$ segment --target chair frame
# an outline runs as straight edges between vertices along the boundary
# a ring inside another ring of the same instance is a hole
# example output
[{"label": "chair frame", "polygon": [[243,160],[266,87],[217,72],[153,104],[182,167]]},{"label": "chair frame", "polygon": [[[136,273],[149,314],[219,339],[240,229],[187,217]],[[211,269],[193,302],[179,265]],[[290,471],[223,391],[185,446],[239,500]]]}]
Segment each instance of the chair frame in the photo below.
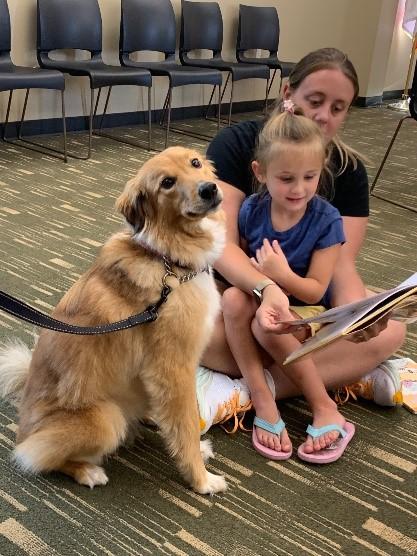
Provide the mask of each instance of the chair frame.
[{"label": "chair frame", "polygon": [[[78,160],[86,160],[90,159],[92,150],[92,137],[95,136],[108,138],[115,141],[152,151],[152,128],[151,123],[152,119],[151,102],[151,93],[152,83],[148,88],[147,102],[148,122],[148,139],[146,147],[141,143],[124,139],[102,131],[103,122],[106,115],[109,101],[113,85],[109,86],[105,102],[103,111],[100,117],[100,122],[98,128],[94,128],[94,120],[97,115],[97,111],[103,87],[93,87],[90,79],[90,110],[88,118],[88,141],[87,152],[86,156],[73,153],[67,151],[67,155]],[[40,67],[50,67],[45,64],[52,59],[49,58],[49,52],[55,49],[45,49],[41,48],[41,32],[40,28],[41,22],[39,0],[37,0],[37,7],[38,35],[37,56]],[[102,43],[99,50],[89,50],[91,57],[88,61],[98,60],[104,63],[102,59]],[[97,0],[95,0],[100,14],[100,35],[102,30],[101,11]],[[94,89],[98,89],[97,96],[94,100]],[[71,69],[62,72],[71,75]],[[84,77],[88,77],[87,71]]]},{"label": "chair frame", "polygon": [[[288,62],[279,61],[278,54],[280,31],[280,25],[278,11],[276,7],[248,6],[240,3],[239,8],[239,16],[238,31],[236,45],[236,57],[238,61],[245,63],[259,63],[267,65],[273,72],[270,80],[268,92],[268,97],[277,72],[280,71],[280,79],[279,92],[281,92],[283,77],[283,73],[282,64],[295,64]],[[259,14],[270,12],[274,12],[274,16],[276,23],[276,43],[262,44],[252,45],[242,46],[242,29],[245,16],[245,7]],[[269,51],[269,58],[262,57],[258,59],[250,58],[245,55],[245,51],[259,48]]]},{"label": "chair frame", "polygon": [[[189,62],[188,53],[190,51],[184,48],[184,10],[182,9],[181,20],[181,32],[179,54],[180,59],[182,64],[186,66],[189,65],[198,65],[198,63],[193,64]],[[230,126],[232,122],[232,112],[234,88],[234,81],[232,77],[231,86],[229,109],[228,117],[226,123]],[[221,95],[219,104],[221,109],[221,104],[230,78],[232,74],[232,69],[218,68],[221,71],[227,72],[227,76]],[[213,54],[212,60],[224,61],[222,57],[222,48],[216,50],[212,50]],[[266,89],[264,105],[264,113],[266,113],[268,101],[269,85],[270,78],[266,78]],[[205,118],[211,120],[208,115],[215,90],[215,88],[213,88],[205,114]],[[213,1],[209,3],[215,4],[218,6],[220,14],[220,20],[223,28],[223,21],[221,11],[218,2]],[[237,65],[242,62],[237,61],[229,63]],[[184,0],[181,0],[181,4],[183,9]],[[208,66],[200,66],[204,68]]]},{"label": "chair frame", "polygon": [[28,100],[30,89],[26,89],[24,104],[20,121],[19,120],[18,127],[17,140],[13,140],[7,136],[6,132],[9,122],[9,118],[13,94],[16,89],[9,90],[9,95],[5,120],[3,124],[2,139],[4,142],[28,149],[52,157],[60,159],[67,163],[69,154],[67,150],[67,138],[65,112],[65,93],[63,89],[61,92],[61,105],[63,129],[63,150],[57,149],[52,147],[48,147],[37,142],[23,137],[23,126]]},{"label": "chair frame", "polygon": [[400,130],[405,120],[412,119],[417,121],[417,65],[414,70],[413,82],[410,91],[409,110],[409,114],[400,119],[379,167],[377,171],[370,189],[370,195],[393,205],[403,208],[412,212],[417,213],[417,209],[408,205],[390,199],[374,192],[380,175]]},{"label": "chair frame", "polygon": [[[23,136],[23,125],[28,101],[29,93],[31,88],[42,89],[43,87],[35,86],[37,87],[26,88],[24,104],[21,117],[18,125],[17,139],[13,139],[7,136],[7,130],[14,91],[23,89],[20,87],[2,90],[1,92],[9,91],[5,120],[3,124],[2,135],[2,140],[7,143],[55,158],[58,158],[66,162],[68,161],[67,152],[67,141],[65,111],[65,83],[64,88],[60,89],[47,88],[51,90],[61,91],[61,104],[63,131],[63,150],[56,149],[28,139]],[[11,56],[11,28],[10,15],[7,0],[1,0],[2,6],[2,14],[6,19],[2,26],[2,30],[6,36],[2,38],[1,55],[2,61],[6,63],[6,67],[27,70],[26,78],[30,81],[33,68],[22,66],[16,66],[13,62]],[[42,74],[48,70],[39,69],[39,74]],[[36,80],[36,74],[33,74],[33,80]],[[0,77],[1,75],[1,64],[0,66]]]},{"label": "chair frame", "polygon": [[[178,65],[175,59],[175,42],[170,46],[170,38],[165,45],[159,44],[158,45],[154,35],[152,45],[146,44],[146,40],[140,41],[134,45],[141,48],[137,50],[133,50],[132,39],[130,35],[130,40],[126,39],[127,30],[125,14],[127,10],[131,16],[133,6],[137,13],[133,13],[134,16],[145,14],[145,22],[149,13],[149,5],[143,5],[139,2],[136,4],[128,4],[127,0],[122,0],[121,5],[120,37],[119,46],[119,58],[121,66],[144,68],[151,72],[152,76],[159,76],[168,77],[169,83],[159,121],[159,125],[165,130],[165,148],[167,147],[170,130],[176,133],[210,141],[213,137],[196,132],[190,132],[180,128],[171,126],[172,90],[177,87],[192,84],[206,84],[204,83],[186,83],[179,85],[172,86],[172,82],[169,69],[163,68],[159,71],[153,66],[166,63],[172,64],[172,68],[179,67],[184,70],[188,69],[191,75],[196,68],[186,68],[182,65]],[[130,59],[130,55],[134,52],[142,52],[145,51],[152,51],[164,53],[165,58],[163,62],[134,62]],[[175,17],[171,2],[170,0],[165,0],[165,3],[160,3],[158,7],[159,8],[167,11],[167,19],[172,18],[173,27],[167,30],[168,37],[174,38],[176,34]],[[221,82],[219,86],[219,107],[221,100]],[[218,117],[218,131],[220,128],[220,117]],[[156,28],[155,35],[157,35],[160,29]],[[210,70],[214,74],[216,70]],[[162,49],[156,50],[157,46]]]}]

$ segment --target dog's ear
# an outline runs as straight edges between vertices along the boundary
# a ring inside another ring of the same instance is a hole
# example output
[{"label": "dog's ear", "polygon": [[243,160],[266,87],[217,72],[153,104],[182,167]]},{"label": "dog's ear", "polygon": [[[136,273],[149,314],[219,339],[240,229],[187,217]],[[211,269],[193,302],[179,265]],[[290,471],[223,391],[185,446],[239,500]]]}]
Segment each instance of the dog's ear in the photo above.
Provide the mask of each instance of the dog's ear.
[{"label": "dog's ear", "polygon": [[[134,232],[137,233],[144,227],[146,219],[146,209],[147,201],[143,192],[136,192],[129,181],[125,189],[116,201],[116,208],[125,218],[130,225],[134,228]],[[133,190],[134,194],[131,194]]]}]

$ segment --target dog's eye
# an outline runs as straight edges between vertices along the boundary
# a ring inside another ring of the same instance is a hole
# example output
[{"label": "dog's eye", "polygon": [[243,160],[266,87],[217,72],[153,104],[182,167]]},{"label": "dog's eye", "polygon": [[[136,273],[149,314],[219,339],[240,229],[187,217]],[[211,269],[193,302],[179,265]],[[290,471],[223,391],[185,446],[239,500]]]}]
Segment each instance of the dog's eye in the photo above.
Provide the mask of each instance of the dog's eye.
[{"label": "dog's eye", "polygon": [[201,168],[202,166],[202,164],[200,160],[196,158],[195,158],[191,160],[191,163],[193,167],[197,168]]},{"label": "dog's eye", "polygon": [[161,182],[161,187],[165,189],[170,189],[175,185],[176,181],[176,179],[171,177],[165,177]]}]

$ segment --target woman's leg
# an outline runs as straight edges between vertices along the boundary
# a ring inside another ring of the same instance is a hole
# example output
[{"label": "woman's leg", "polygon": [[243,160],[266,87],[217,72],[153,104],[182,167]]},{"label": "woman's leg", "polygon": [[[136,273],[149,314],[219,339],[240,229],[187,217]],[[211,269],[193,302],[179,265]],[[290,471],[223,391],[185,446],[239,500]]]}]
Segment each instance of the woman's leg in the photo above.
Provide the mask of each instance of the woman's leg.
[{"label": "woman's leg", "polygon": [[[251,398],[257,417],[266,421],[271,424],[279,423],[280,417],[273,395],[266,381],[263,363],[260,354],[260,347],[256,342],[251,330],[251,324],[257,308],[255,300],[237,288],[231,287],[224,292],[222,299],[222,304],[225,327],[226,337],[232,353],[237,364],[248,385],[251,394]],[[263,429],[258,426],[256,430],[258,441],[263,445],[275,451],[291,451],[291,444],[285,429],[278,435]]]},{"label": "woman's leg", "polygon": [[[395,321],[389,321],[387,328],[374,338],[366,342],[360,343],[353,343],[346,340],[340,340],[316,352],[313,358],[319,373],[327,389],[343,386],[355,382],[367,373],[373,370],[380,363],[390,357],[403,343],[405,336],[405,326]],[[225,334],[223,316],[219,315],[210,343],[205,352],[202,359],[202,364],[232,377],[237,378],[241,376],[239,369],[227,344]],[[267,362],[266,354],[264,364],[273,372],[276,383],[276,389],[277,399],[283,399],[301,394],[300,390],[286,377],[279,366]]]}]

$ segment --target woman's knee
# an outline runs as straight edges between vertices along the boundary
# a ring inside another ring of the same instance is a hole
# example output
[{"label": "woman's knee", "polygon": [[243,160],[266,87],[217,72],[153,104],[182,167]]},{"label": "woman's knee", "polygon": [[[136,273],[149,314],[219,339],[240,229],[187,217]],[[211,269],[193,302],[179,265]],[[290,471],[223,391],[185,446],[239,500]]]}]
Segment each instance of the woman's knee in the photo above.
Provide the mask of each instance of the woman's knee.
[{"label": "woman's knee", "polygon": [[238,320],[244,320],[246,321],[253,316],[254,312],[252,301],[248,294],[235,287],[230,287],[223,293],[222,300],[222,309],[224,317],[235,321]]},{"label": "woman's knee", "polygon": [[397,350],[401,347],[405,340],[407,331],[406,325],[403,323],[398,321],[390,320],[387,327],[386,331],[385,340],[387,343],[390,350],[390,354],[394,353]]},{"label": "woman's knee", "polygon": [[405,325],[399,321],[389,320],[386,329],[381,332],[374,340],[374,342],[369,342],[369,344],[375,352],[376,359],[382,361],[388,358],[401,347],[405,339],[407,330]]}]

